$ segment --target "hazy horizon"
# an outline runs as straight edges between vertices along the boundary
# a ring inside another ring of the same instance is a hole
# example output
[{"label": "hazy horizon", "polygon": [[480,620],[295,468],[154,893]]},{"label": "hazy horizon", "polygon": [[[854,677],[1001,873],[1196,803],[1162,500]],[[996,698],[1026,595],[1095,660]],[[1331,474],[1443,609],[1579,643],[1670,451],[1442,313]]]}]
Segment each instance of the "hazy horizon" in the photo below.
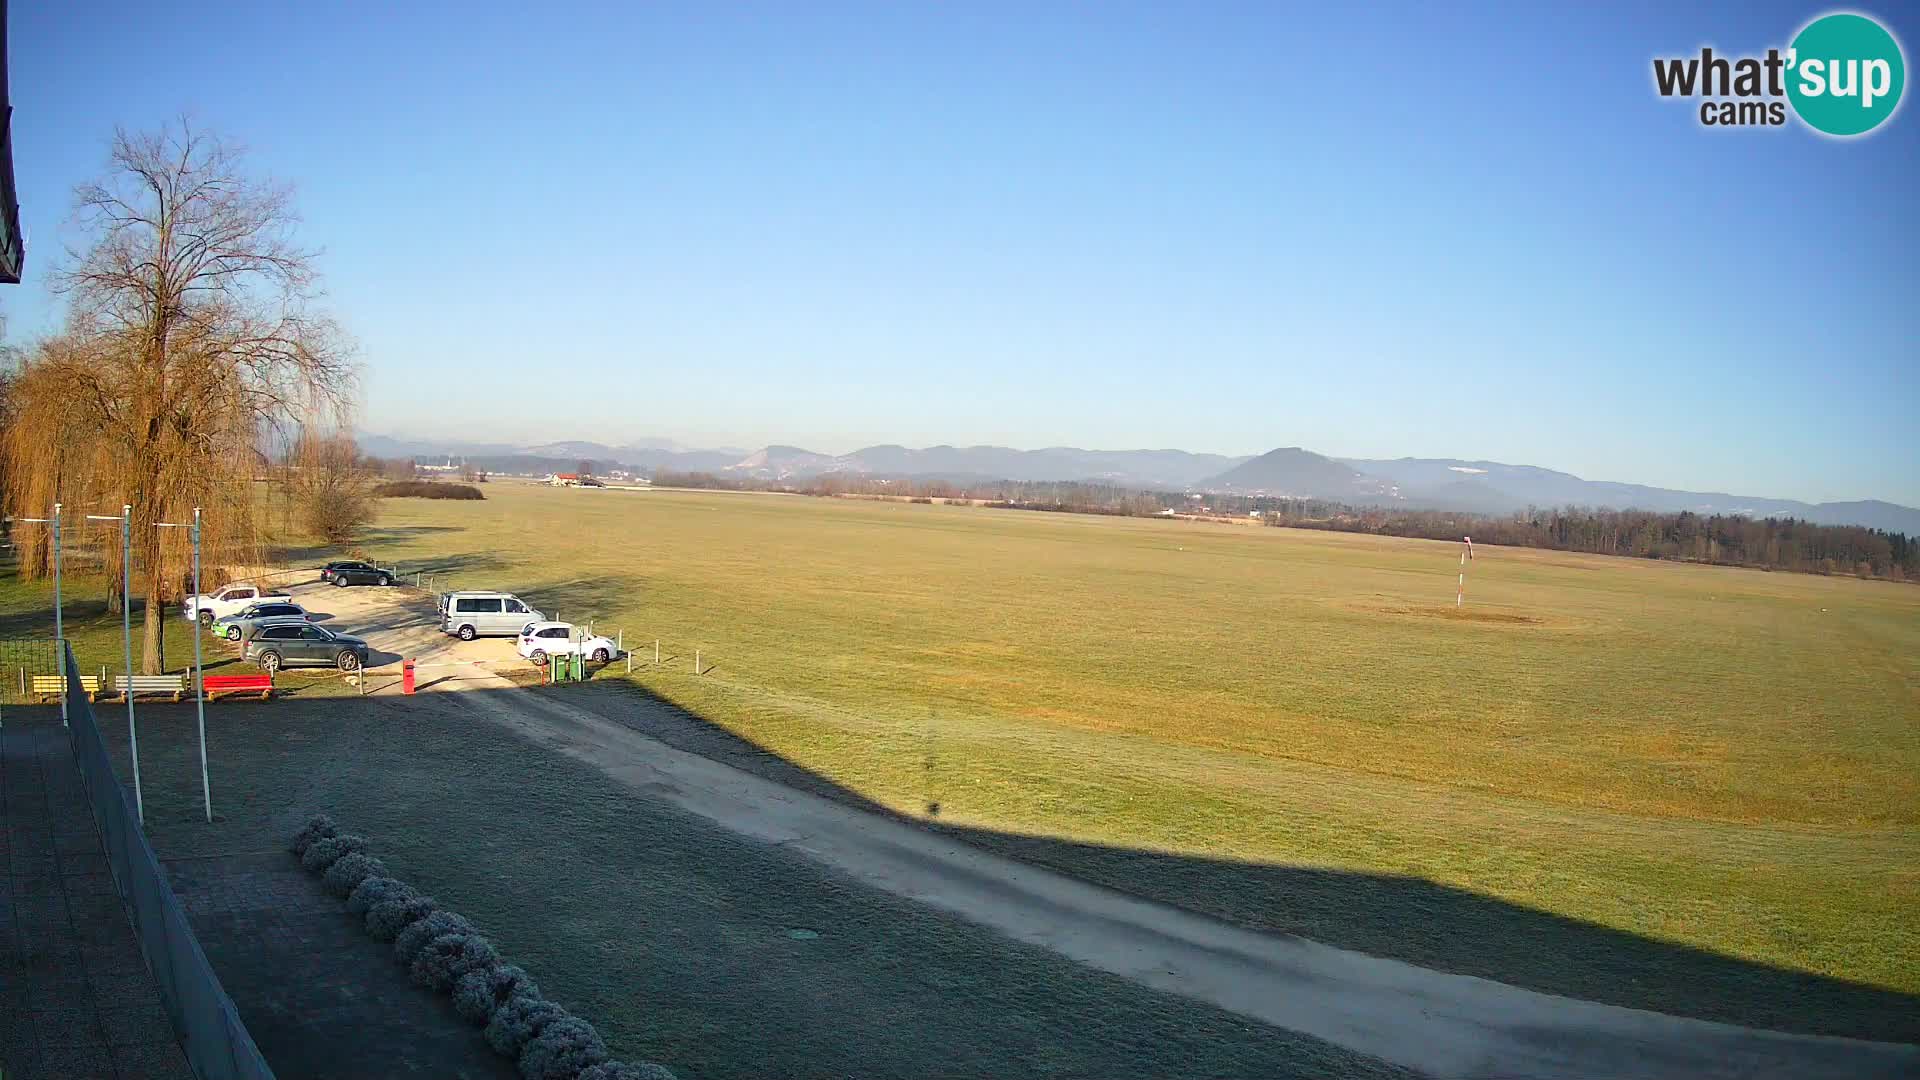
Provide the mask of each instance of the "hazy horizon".
[{"label": "hazy horizon", "polygon": [[1628,476],[1590,475],[1546,461],[1501,459],[1469,453],[1436,452],[1333,453],[1317,447],[1282,441],[1250,452],[1164,445],[1096,445],[1062,442],[1028,445],[951,440],[918,442],[889,439],[851,443],[796,441],[778,438],[708,441],[678,437],[663,429],[620,436],[595,437],[574,433],[545,435],[524,439],[440,435],[401,427],[390,430],[373,430],[362,425],[357,434],[406,442],[444,442],[447,446],[492,444],[509,445],[521,450],[563,442],[591,442],[613,449],[655,447],[668,442],[676,452],[725,451],[749,455],[767,447],[786,446],[831,456],[845,456],[877,446],[901,446],[915,450],[941,446],[958,448],[989,447],[1025,452],[1059,449],[1118,452],[1176,451],[1241,460],[1258,457],[1277,449],[1296,447],[1336,460],[1385,461],[1404,459],[1495,463],[1510,466],[1529,466],[1572,475],[1583,481],[1640,485],[1666,489],[1771,499],[1793,500],[1812,504],[1878,501],[1920,509],[1920,505],[1875,495],[1851,497],[1813,498],[1787,491],[1728,488],[1682,488]]},{"label": "hazy horizon", "polygon": [[[181,112],[250,146],[255,169],[291,182],[336,315],[362,346],[366,428],[510,443],[665,435],[691,446],[790,444],[833,453],[873,444],[1152,447],[1247,455],[1293,444],[1336,458],[1445,457],[1536,465],[1594,479],[1825,502],[1868,498],[1919,506],[1920,270],[1912,258],[1920,214],[1900,179],[1920,157],[1920,123],[1909,108],[1874,135],[1846,142],[1787,128],[1714,133],[1651,88],[1648,58],[1712,45],[1726,52],[1780,46],[1820,5],[1772,3],[1703,11],[1596,8],[1279,11],[1261,6],[911,9],[833,5],[794,20],[770,9],[472,4],[460,16],[362,3],[299,9],[108,4],[86,20],[37,4],[12,9],[13,140],[29,252],[27,281],[0,298],[13,344],[49,332],[62,316],[46,275],[60,261],[73,185],[99,174],[113,128],[152,129]],[[1893,12],[1893,30],[1920,41],[1909,12]]]}]

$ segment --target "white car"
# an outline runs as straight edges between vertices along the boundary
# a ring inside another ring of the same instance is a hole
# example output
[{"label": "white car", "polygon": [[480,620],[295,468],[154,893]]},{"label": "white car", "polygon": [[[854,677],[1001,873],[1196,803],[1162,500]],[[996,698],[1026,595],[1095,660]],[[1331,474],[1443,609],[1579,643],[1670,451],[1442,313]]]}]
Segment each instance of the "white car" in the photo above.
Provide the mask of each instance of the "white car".
[{"label": "white car", "polygon": [[553,621],[530,622],[523,628],[518,639],[518,653],[538,666],[546,666],[549,656],[557,654],[580,654],[602,664],[610,660],[620,652],[615,641],[604,636],[589,636],[579,631],[573,624]]},{"label": "white car", "polygon": [[243,609],[256,604],[277,603],[292,604],[292,597],[285,593],[270,593],[250,583],[233,583],[211,594],[188,595],[183,602],[183,616],[189,620],[197,620],[210,627],[214,621],[234,615]]}]

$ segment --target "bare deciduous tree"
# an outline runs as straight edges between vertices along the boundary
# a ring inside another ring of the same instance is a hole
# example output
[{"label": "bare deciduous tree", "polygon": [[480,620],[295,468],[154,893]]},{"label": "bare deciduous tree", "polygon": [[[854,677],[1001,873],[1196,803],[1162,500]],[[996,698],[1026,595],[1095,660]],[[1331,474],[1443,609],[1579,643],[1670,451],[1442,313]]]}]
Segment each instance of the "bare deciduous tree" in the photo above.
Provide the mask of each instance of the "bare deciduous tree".
[{"label": "bare deciduous tree", "polygon": [[[134,506],[135,590],[146,597],[143,669],[158,673],[164,664],[164,604],[176,592],[186,560],[185,537],[152,524],[186,519],[195,505],[208,508],[210,558],[256,562],[261,540],[251,482],[262,456],[257,443],[277,420],[313,416],[334,427],[342,418],[355,380],[348,349],[333,321],[309,308],[314,284],[313,255],[295,244],[289,190],[249,174],[241,150],[185,122],[156,134],[116,134],[106,175],[76,189],[75,221],[90,240],[55,276],[55,286],[69,298],[68,325],[22,372],[22,382],[38,382],[36,423],[7,439],[14,478],[9,503],[43,509],[50,496],[115,513],[123,502]],[[50,469],[42,454],[58,446],[75,452]],[[43,470],[41,478],[23,482],[22,465]]]},{"label": "bare deciduous tree", "polygon": [[356,445],[350,437],[309,435],[303,437],[292,459],[290,494],[299,507],[306,528],[314,536],[334,545],[353,541],[371,517],[374,509],[373,476],[359,456]]}]

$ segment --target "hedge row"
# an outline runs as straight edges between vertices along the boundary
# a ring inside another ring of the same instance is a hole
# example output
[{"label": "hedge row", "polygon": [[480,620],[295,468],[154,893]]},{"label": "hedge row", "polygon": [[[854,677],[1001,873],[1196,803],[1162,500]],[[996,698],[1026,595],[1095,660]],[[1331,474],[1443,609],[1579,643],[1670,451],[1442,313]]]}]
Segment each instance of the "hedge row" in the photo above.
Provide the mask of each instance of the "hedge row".
[{"label": "hedge row", "polygon": [[484,1030],[486,1041],[497,1053],[516,1061],[525,1080],[675,1080],[669,1069],[653,1063],[631,1064],[614,1061],[594,1026],[545,998],[524,969],[504,963],[492,946],[470,922],[388,875],[384,864],[366,853],[365,839],[340,832],[329,818],[318,814],[292,838],[290,849],[308,871],[319,874],[329,892],[345,898],[348,910],[363,917],[369,933],[378,940],[393,942],[395,955],[417,984],[451,994],[457,1014]]}]

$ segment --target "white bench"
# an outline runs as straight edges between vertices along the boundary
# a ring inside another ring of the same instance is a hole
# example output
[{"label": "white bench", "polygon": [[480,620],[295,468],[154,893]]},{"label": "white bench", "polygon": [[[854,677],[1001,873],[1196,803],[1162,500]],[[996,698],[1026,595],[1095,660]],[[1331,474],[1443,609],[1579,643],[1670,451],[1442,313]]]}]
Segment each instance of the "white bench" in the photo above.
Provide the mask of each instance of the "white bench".
[{"label": "white bench", "polygon": [[134,694],[162,695],[169,696],[175,702],[182,701],[186,689],[185,676],[177,675],[135,675],[130,678],[118,675],[112,677],[113,693],[124,695],[129,685]]}]

